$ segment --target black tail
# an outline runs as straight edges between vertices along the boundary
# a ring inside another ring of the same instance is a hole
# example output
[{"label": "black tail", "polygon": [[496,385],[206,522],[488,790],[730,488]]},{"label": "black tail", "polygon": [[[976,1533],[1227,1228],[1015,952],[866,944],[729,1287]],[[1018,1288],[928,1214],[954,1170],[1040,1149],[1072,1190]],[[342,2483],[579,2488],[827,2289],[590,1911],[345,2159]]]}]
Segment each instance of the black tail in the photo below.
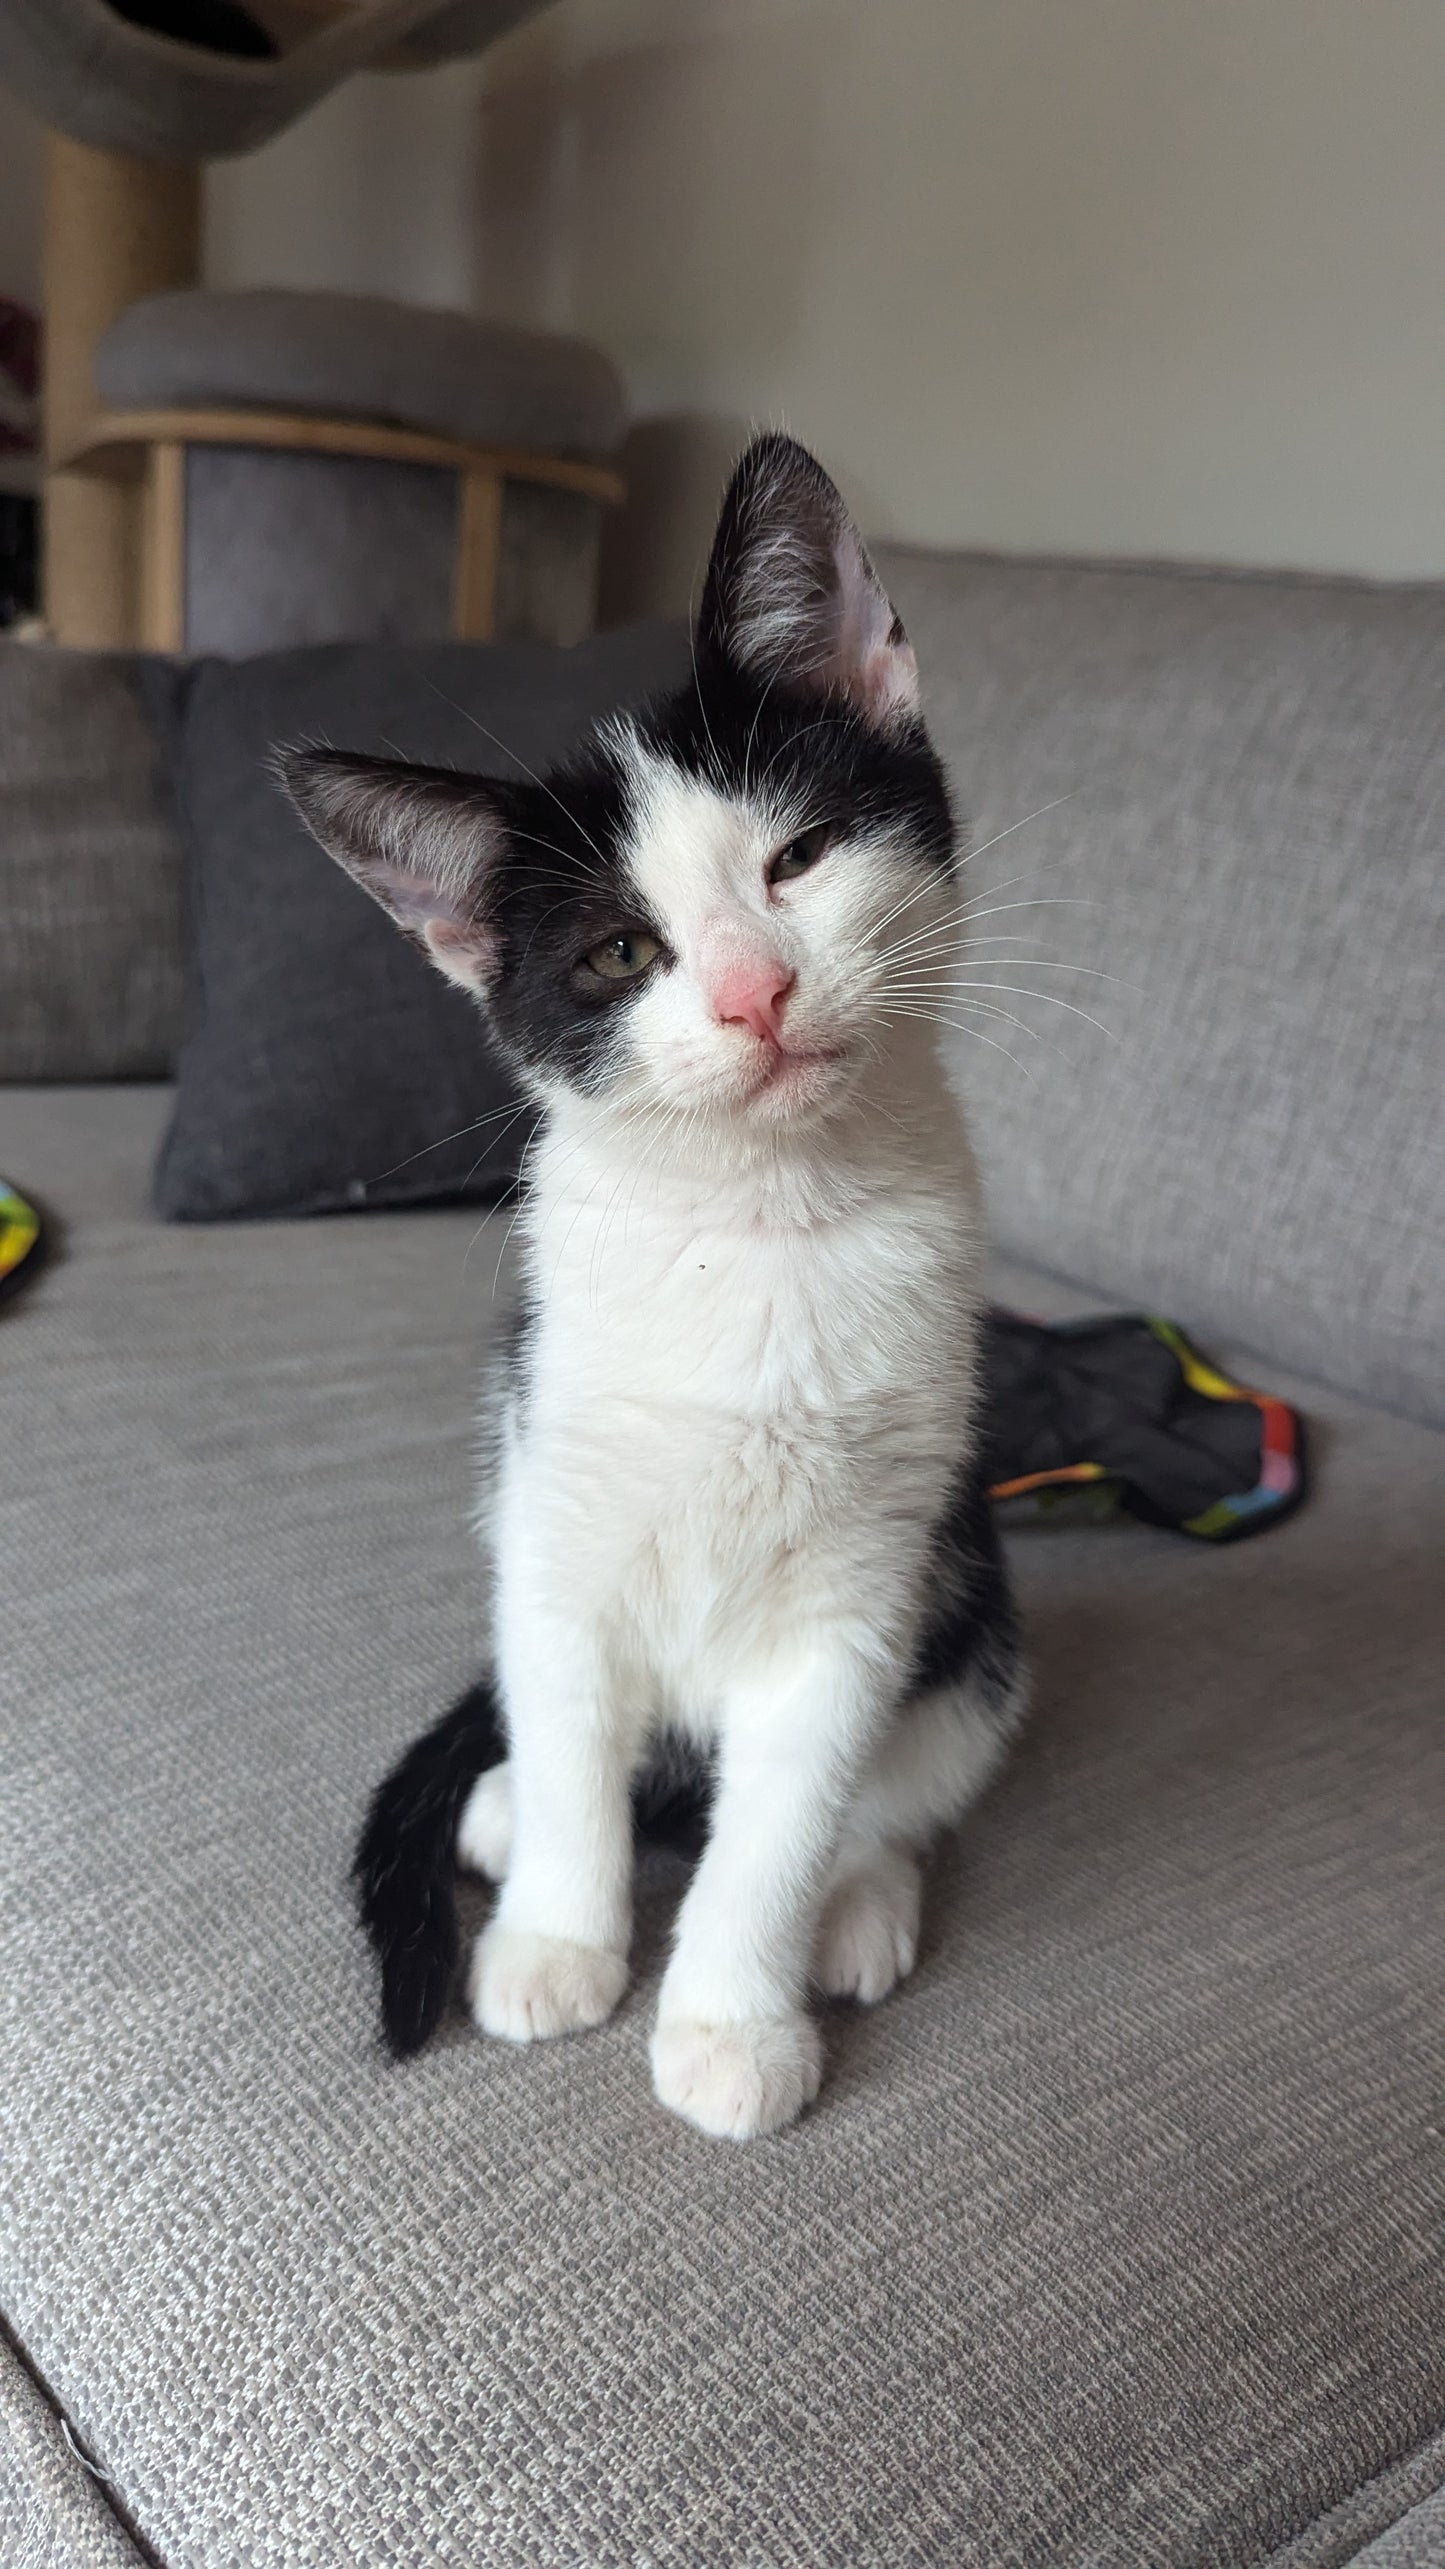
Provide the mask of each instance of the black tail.
[{"label": "black tail", "polygon": [[352,1868],[361,1918],[380,1962],[382,2027],[388,2047],[398,2058],[417,2051],[437,2027],[457,1973],[459,1936],[453,1889],[455,1839],[463,1807],[476,1778],[507,1755],[496,1694],[489,1677],[475,1683],[445,1716],[413,1744],[373,1795]]}]

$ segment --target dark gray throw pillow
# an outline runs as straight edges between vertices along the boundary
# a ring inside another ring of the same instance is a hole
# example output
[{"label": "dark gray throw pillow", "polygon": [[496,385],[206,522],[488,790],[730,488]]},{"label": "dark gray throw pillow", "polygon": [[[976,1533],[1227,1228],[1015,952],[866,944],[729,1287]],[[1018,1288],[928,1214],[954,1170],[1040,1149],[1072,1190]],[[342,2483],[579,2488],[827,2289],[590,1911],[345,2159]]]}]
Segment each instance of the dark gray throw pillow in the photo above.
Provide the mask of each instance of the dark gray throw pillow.
[{"label": "dark gray throw pillow", "polygon": [[497,1196],[511,1178],[531,1118],[506,1119],[513,1091],[473,1004],[441,978],[306,834],[269,771],[274,746],[306,738],[499,776],[544,767],[596,717],[684,675],[688,648],[680,628],[652,623],[597,636],[568,651],[540,644],[332,645],[193,667],[180,698],[174,756],[189,875],[189,993],[175,1109],[156,1170],[156,1206],[165,1219],[202,1220]]}]

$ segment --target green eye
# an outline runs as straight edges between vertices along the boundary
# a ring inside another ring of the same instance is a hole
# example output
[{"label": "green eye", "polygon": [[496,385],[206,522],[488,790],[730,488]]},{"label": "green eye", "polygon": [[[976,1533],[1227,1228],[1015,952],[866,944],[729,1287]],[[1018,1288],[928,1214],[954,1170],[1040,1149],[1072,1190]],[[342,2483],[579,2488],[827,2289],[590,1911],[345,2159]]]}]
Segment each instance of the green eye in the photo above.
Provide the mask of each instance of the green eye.
[{"label": "green eye", "polygon": [[821,824],[798,835],[773,857],[767,868],[766,880],[770,886],[791,880],[811,869],[825,853],[833,835],[832,824]]},{"label": "green eye", "polygon": [[587,952],[584,961],[587,969],[605,980],[622,981],[635,978],[652,964],[662,951],[658,940],[645,932],[624,930],[604,939]]}]

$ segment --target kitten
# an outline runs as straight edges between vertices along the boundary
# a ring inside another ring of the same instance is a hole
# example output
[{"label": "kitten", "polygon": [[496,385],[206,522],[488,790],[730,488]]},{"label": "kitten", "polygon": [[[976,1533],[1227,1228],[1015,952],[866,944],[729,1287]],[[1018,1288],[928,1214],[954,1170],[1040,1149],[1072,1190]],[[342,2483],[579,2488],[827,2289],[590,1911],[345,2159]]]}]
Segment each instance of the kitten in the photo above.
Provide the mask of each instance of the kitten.
[{"label": "kitten", "polygon": [[315,836],[483,1008],[543,1115],[520,1221],[526,1299],[501,1386],[497,1463],[481,1526],[494,1577],[494,1669],[382,1784],[357,1856],[363,1913],[382,1960],[384,2025],[396,2051],[415,2049],[440,2017],[456,1961],[453,1855],[503,1886],[470,1970],[471,2008],[484,2032],[521,2042],[600,2024],[628,1981],[633,1798],[654,1806],[690,1775],[708,1779],[708,1830],[662,1985],[650,2056],[658,2098],[708,2133],[746,2139],[790,2123],[817,2093],[823,2054],[807,1991],[879,2001],[914,1965],[924,1849],[980,1793],[1021,1715],[1024,1691],[1013,1613],[978,1461],[976,1366],[983,1233],[973,1159],[926,1020],[908,1000],[909,961],[949,947],[961,914],[948,788],[920,717],[914,656],[833,483],[793,440],[765,435],[743,457],[725,499],[696,630],[694,682],[672,697],[611,721],[549,780],[503,784],[314,748],[283,755],[284,780]]}]

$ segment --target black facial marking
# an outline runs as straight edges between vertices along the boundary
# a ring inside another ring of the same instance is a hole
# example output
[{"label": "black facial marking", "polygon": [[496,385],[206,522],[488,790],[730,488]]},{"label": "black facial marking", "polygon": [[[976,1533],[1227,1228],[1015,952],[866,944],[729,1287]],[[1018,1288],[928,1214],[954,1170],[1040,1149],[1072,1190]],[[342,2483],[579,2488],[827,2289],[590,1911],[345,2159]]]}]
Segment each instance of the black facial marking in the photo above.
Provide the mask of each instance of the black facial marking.
[{"label": "black facial marking", "polygon": [[692,685],[644,711],[637,724],[644,743],[683,771],[730,796],[773,795],[791,816],[795,834],[826,826],[839,838],[884,830],[906,841],[919,857],[946,870],[953,855],[954,825],[946,780],[920,717],[884,732],[843,697],[807,694],[782,682],[755,680],[722,656],[702,652]]},{"label": "black facial marking", "polygon": [[[664,922],[646,915],[624,861],[634,823],[628,762],[606,734],[587,744],[543,784],[448,778],[453,795],[475,794],[480,821],[501,819],[502,854],[487,870],[481,899],[499,942],[499,966],[489,994],[496,1034],[523,1065],[594,1095],[608,1086],[624,1046],[627,1016],[658,971],[670,968]],[[800,694],[777,682],[760,681],[705,652],[689,685],[642,708],[630,719],[643,751],[730,799],[762,794],[787,814],[792,836],[774,856],[798,849],[813,862],[846,861],[847,840],[885,831],[942,871],[952,862],[953,822],[944,775],[919,719],[882,733],[845,699]],[[647,968],[627,977],[604,977],[585,960],[600,944],[620,936],[656,940],[661,953]]]},{"label": "black facial marking", "polygon": [[632,818],[625,770],[615,751],[595,742],[545,784],[512,786],[505,852],[490,884],[489,907],[500,936],[500,967],[491,998],[496,1032],[523,1064],[593,1094],[606,1085],[627,1013],[652,976],[648,971],[629,979],[606,979],[586,966],[589,952],[621,933],[645,934],[663,942],[660,926],[640,914],[637,895],[624,870],[623,856]]},{"label": "black facial marking", "polygon": [[[886,838],[943,873],[952,865],[954,830],[947,785],[907,684],[875,683],[878,648],[859,653],[846,644],[848,601],[866,617],[892,616],[839,495],[819,465],[789,438],[760,438],[739,463],[723,507],[697,628],[693,679],[627,718],[637,749],[724,798],[774,811],[780,842],[758,859],[767,889],[779,897],[816,863],[842,863],[871,839]],[[625,865],[637,818],[628,738],[609,725],[545,780],[503,782],[321,752],[292,753],[283,763],[288,785],[317,836],[441,963],[484,993],[498,1038],[522,1068],[593,1095],[610,1086],[625,1055],[628,1017],[671,962],[664,921],[647,915]],[[615,971],[594,961],[605,948],[640,937],[656,944],[643,969]],[[902,642],[894,616],[877,638]]]}]

